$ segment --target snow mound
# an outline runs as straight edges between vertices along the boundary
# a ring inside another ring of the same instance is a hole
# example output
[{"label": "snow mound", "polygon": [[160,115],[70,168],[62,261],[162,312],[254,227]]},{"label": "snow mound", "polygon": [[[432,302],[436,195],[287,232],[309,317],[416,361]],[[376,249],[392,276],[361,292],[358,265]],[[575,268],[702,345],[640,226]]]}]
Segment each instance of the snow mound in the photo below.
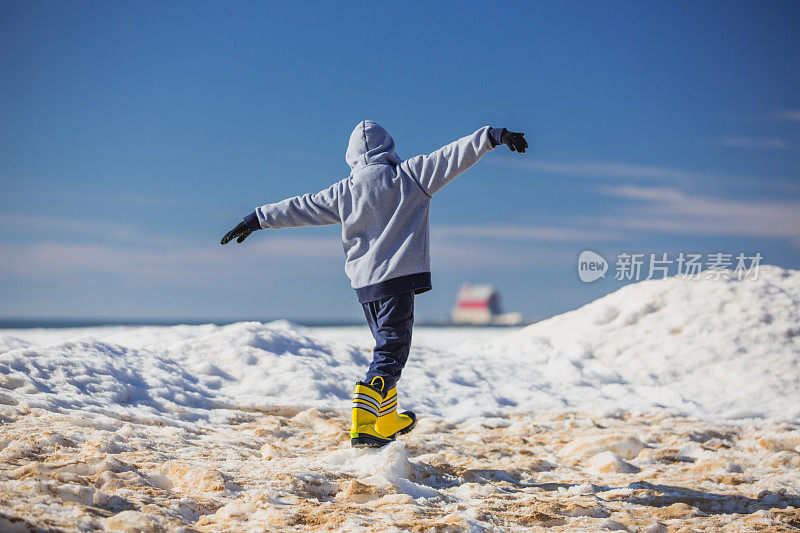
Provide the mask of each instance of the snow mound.
[{"label": "snow mound", "polygon": [[214,407],[212,391],[195,377],[187,372],[174,360],[166,356],[105,343],[94,339],[58,343],[42,350],[26,349],[12,350],[0,355],[0,385],[5,391],[6,403],[21,403],[26,407],[53,410],[79,410],[124,419],[133,417],[152,423],[164,422],[163,415],[168,414],[177,420],[195,421],[198,417],[188,407],[207,409]]},{"label": "snow mound", "polygon": [[[182,425],[226,416],[225,410],[259,410],[275,406],[331,403],[349,395],[352,379],[332,383],[321,374],[328,369],[347,365],[345,358],[351,361],[347,373],[356,376],[365,358],[348,356],[348,350],[335,351],[300,332],[286,321],[277,324],[239,323],[221,327],[207,326],[166,328],[171,334],[161,331],[155,336],[167,344],[159,348],[142,338],[141,328],[130,328],[131,344],[145,347],[128,347],[71,332],[65,335],[72,339],[49,345],[9,350],[0,355],[0,403],[58,411],[73,411],[147,423]],[[117,327],[80,333],[94,333],[126,341],[124,333]],[[35,344],[11,336],[16,343]]]},{"label": "snow mound", "polygon": [[[487,330],[420,328],[399,386],[400,408],[456,422],[467,420],[476,427],[492,428],[507,413],[576,410],[604,415],[663,410],[707,419],[800,421],[800,272],[762,266],[758,281],[660,279],[630,285],[579,309],[510,333],[506,330]],[[296,413],[308,408],[348,410],[354,381],[362,378],[370,360],[371,341],[367,328],[304,328],[283,320],[270,323],[246,322],[224,326],[112,327],[0,331],[0,404],[143,422],[181,426],[234,419],[244,411],[268,411],[280,408]]]},{"label": "snow mound", "polygon": [[[733,419],[773,417],[792,421],[800,418],[800,272],[767,266],[762,268],[758,280],[686,280],[675,277],[632,284],[583,307],[530,326],[498,341],[481,344],[479,350],[513,361],[515,377],[525,370],[519,367],[521,361],[536,372],[527,372],[532,388],[552,391],[568,406],[593,407],[604,411],[670,408],[689,415]],[[512,398],[534,410],[536,406],[527,402],[528,393],[512,387]]]},{"label": "snow mound", "polygon": [[238,405],[256,409],[265,405],[264,398],[272,400],[269,404],[330,406],[351,395],[354,382],[363,371],[362,366],[368,361],[357,348],[349,346],[337,348],[300,332],[298,327],[285,321],[266,324],[252,322],[232,324],[205,335],[178,342],[167,347],[169,355],[189,368],[197,375],[204,376],[218,387],[220,392],[231,398],[235,398]]}]

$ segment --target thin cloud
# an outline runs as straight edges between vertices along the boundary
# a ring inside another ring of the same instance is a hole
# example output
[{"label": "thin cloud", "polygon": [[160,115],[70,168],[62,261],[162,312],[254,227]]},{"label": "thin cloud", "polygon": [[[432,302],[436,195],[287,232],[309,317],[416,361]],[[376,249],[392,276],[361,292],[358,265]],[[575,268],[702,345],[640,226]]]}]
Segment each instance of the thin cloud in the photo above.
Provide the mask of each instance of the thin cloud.
[{"label": "thin cloud", "polygon": [[773,118],[780,121],[800,122],[800,110],[796,109],[787,109],[783,110],[779,110],[773,114]]},{"label": "thin cloud", "polygon": [[69,234],[73,237],[85,237],[93,239],[112,239],[119,242],[157,246],[165,246],[177,244],[174,238],[144,232],[135,225],[104,221],[54,216],[43,214],[22,214],[0,213],[0,226],[5,229],[28,233],[32,231],[45,232],[49,235],[55,231]]},{"label": "thin cloud", "polygon": [[706,183],[711,182],[724,183],[726,187],[735,186],[745,186],[750,187],[756,184],[762,189],[795,192],[800,191],[800,186],[795,179],[772,178],[766,181],[763,176],[735,175],[713,171],[602,161],[566,162],[512,159],[505,157],[494,157],[488,160],[488,164],[498,167],[519,169],[545,176],[561,176],[578,179],[595,180],[623,180],[647,183],[664,182],[683,184],[702,182]]},{"label": "thin cloud", "polygon": [[706,177],[710,174],[705,172],[656,166],[631,164],[616,162],[590,161],[582,162],[565,162],[530,160],[523,161],[506,158],[495,158],[490,160],[491,165],[529,170],[541,173],[546,173],[579,178],[606,178],[649,179],[696,179],[700,177]]},{"label": "thin cloud", "polygon": [[726,147],[752,149],[781,150],[792,150],[797,147],[782,139],[774,137],[753,137],[731,136],[725,136],[713,140],[712,144],[719,146]]},{"label": "thin cloud", "polygon": [[555,175],[581,179],[621,179],[639,181],[663,181],[688,183],[700,181],[724,181],[728,183],[751,184],[759,179],[754,177],[738,176],[718,172],[659,166],[631,164],[619,162],[590,161],[578,162],[565,162],[530,160],[516,160],[508,158],[491,158],[489,164],[500,167],[515,168],[534,172],[538,174]]},{"label": "thin cloud", "polygon": [[494,269],[498,271],[510,268],[533,267],[548,264],[568,264],[575,259],[574,249],[566,251],[560,250],[554,251],[513,246],[477,243],[466,246],[450,243],[436,239],[432,246],[432,267],[434,271],[460,271],[468,269]]},{"label": "thin cloud", "polygon": [[[30,280],[36,282],[87,283],[149,287],[167,284],[171,287],[206,287],[210,285],[239,290],[251,287],[254,279],[261,283],[293,275],[312,277],[321,274],[342,275],[343,254],[340,241],[336,237],[308,239],[270,237],[241,246],[175,247],[160,249],[136,250],[120,246],[84,243],[47,242],[0,245],[0,275],[6,280]],[[567,264],[574,259],[574,250],[548,250],[510,244],[477,242],[465,246],[448,238],[434,237],[432,264],[440,272],[459,272],[464,270],[529,268],[546,264]]]},{"label": "thin cloud", "polygon": [[727,118],[731,120],[749,122],[800,122],[800,109],[783,109],[770,112],[752,113],[728,113]]},{"label": "thin cloud", "polygon": [[[0,244],[0,273],[5,277],[69,283],[78,279],[106,278],[142,285],[165,282],[181,286],[203,286],[210,283],[234,286],[242,279],[285,276],[289,272],[316,272],[323,268],[331,272],[341,272],[344,256],[338,236],[304,237],[282,236],[276,232],[264,231],[251,236],[243,245],[231,244],[223,248],[214,242],[206,246],[189,244],[177,237],[148,233],[133,225],[104,222],[101,226],[103,241],[99,240],[98,222],[86,219],[0,213],[0,225],[15,232],[28,230],[51,235],[55,227],[68,237],[61,239],[48,238],[16,244]],[[435,263],[444,269],[495,268],[533,265],[567,259],[557,257],[550,251],[537,250],[504,242],[592,242],[622,240],[623,234],[619,231],[545,226],[508,225],[472,226],[436,226],[432,228]],[[468,247],[463,246],[462,237],[472,239]]]},{"label": "thin cloud", "polygon": [[436,226],[432,228],[432,234],[436,237],[443,239],[454,237],[487,238],[496,240],[529,241],[577,242],[586,241],[612,241],[621,240],[625,237],[619,232],[603,230],[579,229],[548,226],[506,225],[460,225],[456,226]]},{"label": "thin cloud", "polygon": [[685,194],[675,188],[661,187],[646,187],[629,185],[627,186],[605,186],[600,188],[600,192],[606,195],[638,200],[678,202],[685,199]]},{"label": "thin cloud", "polygon": [[590,218],[591,223],[605,227],[630,231],[649,231],[665,233],[730,235],[788,239],[796,246],[800,241],[800,200],[773,201],[769,200],[743,200],[725,199],[688,195],[676,189],[655,188],[636,186],[620,187],[604,187],[599,190],[602,194],[642,201],[626,210],[623,216]]},{"label": "thin cloud", "polygon": [[[304,268],[321,262],[339,266],[342,258],[341,246],[337,239],[273,238],[226,247],[214,244],[205,247],[187,246],[152,247],[145,249],[134,249],[121,245],[72,242],[42,242],[0,245],[0,273],[29,279],[50,280],[68,280],[78,276],[110,275],[134,281],[169,281],[184,285],[215,283],[235,277],[250,279],[284,273],[290,268]],[[240,276],[230,276],[234,271]]]}]

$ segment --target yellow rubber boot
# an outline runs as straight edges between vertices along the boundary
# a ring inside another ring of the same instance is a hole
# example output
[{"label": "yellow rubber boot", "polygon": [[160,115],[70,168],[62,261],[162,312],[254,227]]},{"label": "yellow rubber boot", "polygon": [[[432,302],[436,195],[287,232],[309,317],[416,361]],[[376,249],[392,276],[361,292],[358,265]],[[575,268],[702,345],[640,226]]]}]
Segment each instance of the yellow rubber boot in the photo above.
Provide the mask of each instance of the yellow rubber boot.
[{"label": "yellow rubber boot", "polygon": [[383,399],[375,427],[380,434],[393,438],[398,434],[405,434],[411,431],[415,426],[417,421],[414,412],[408,411],[398,414],[397,411],[397,390],[394,386],[386,395]]},{"label": "yellow rubber boot", "polygon": [[364,447],[381,447],[391,442],[393,438],[382,434],[375,428],[381,408],[383,398],[381,392],[362,382],[356,382],[352,407],[352,422],[350,431],[351,441],[351,446],[359,448]]}]

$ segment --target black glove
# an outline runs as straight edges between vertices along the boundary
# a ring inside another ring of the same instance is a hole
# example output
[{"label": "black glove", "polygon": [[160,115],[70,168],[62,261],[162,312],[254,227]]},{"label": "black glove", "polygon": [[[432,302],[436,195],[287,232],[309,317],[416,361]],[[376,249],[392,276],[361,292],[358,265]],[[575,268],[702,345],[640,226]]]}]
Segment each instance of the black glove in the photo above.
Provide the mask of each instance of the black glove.
[{"label": "black glove", "polygon": [[507,145],[511,151],[517,151],[520,153],[524,153],[528,147],[528,143],[524,138],[524,133],[520,132],[511,132],[504,129],[503,130],[500,136],[500,143]]},{"label": "black glove", "polygon": [[224,245],[234,239],[237,239],[237,243],[241,243],[252,233],[245,222],[240,222],[236,227],[224,235],[220,242],[221,245]]}]

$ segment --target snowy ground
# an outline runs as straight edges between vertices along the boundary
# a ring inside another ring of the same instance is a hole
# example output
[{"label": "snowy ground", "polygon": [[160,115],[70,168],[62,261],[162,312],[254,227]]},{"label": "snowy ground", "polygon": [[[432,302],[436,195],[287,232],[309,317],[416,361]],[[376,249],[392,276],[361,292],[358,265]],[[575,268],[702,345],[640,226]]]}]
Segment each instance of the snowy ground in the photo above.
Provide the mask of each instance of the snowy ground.
[{"label": "snowy ground", "polygon": [[800,524],[800,272],[767,267],[758,281],[664,280],[633,284],[582,308],[523,329],[417,329],[411,357],[400,386],[401,409],[414,409],[422,418],[416,431],[380,451],[351,450],[346,432],[351,387],[369,362],[370,339],[367,328],[304,328],[285,322],[194,326],[0,330],[0,531],[35,528],[131,530],[246,530],[394,528],[595,530],[666,531],[680,528],[781,531]]}]

